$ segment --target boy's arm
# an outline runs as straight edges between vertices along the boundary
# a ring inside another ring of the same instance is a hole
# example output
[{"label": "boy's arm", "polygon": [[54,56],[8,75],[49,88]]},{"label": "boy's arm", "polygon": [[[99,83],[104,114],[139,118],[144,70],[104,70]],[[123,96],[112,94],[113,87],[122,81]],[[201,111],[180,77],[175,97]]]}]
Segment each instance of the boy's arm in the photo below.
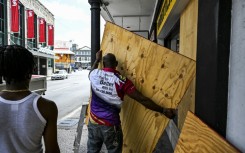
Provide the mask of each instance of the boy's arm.
[{"label": "boy's arm", "polygon": [[47,153],[60,153],[60,151],[57,139],[57,124],[58,110],[56,104],[52,101],[45,99],[41,97],[38,101],[38,107],[41,113],[46,120],[47,121],[46,126],[44,130],[43,137],[44,137],[45,151]]}]

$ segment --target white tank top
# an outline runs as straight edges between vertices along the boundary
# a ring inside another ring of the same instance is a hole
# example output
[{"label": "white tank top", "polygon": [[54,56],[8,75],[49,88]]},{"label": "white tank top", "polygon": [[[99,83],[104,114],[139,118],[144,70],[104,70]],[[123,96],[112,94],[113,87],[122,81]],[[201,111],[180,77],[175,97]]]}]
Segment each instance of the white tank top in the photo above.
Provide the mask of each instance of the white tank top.
[{"label": "white tank top", "polygon": [[46,125],[46,121],[39,111],[37,106],[37,102],[40,97],[41,96],[35,93],[31,93],[31,94],[20,100],[12,101],[4,99],[0,96],[0,152],[7,153],[39,153],[43,152],[42,141],[42,136]]}]

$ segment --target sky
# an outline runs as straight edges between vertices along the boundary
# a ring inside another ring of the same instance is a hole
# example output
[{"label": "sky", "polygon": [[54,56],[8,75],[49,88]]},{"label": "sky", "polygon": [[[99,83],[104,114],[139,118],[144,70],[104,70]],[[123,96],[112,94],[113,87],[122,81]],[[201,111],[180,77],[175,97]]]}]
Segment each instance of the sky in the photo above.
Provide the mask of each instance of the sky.
[{"label": "sky", "polygon": [[[68,41],[73,40],[76,45],[77,43],[79,48],[85,46],[91,47],[91,16],[90,5],[87,0],[38,0],[47,8],[48,8],[51,13],[54,14],[55,22],[54,26],[55,34],[55,41],[57,40]],[[103,21],[102,19],[101,24]]]}]

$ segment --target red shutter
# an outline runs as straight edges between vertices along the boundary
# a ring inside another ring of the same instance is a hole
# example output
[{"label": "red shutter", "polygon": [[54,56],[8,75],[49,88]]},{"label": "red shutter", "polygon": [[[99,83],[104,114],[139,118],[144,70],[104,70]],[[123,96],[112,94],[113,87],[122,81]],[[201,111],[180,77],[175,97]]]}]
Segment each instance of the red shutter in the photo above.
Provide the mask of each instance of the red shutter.
[{"label": "red shutter", "polygon": [[19,0],[11,0],[11,31],[14,32],[19,32],[19,9],[18,11],[19,4]]},{"label": "red shutter", "polygon": [[34,38],[34,11],[32,10],[27,10],[27,38],[30,39]]},{"label": "red shutter", "polygon": [[46,23],[44,19],[43,18],[39,18],[39,43],[43,43],[46,42],[46,38],[45,40],[46,36],[46,29],[45,31],[46,27]]},{"label": "red shutter", "polygon": [[53,25],[49,25],[48,28],[48,44],[49,46],[53,46],[54,44],[54,29]]}]

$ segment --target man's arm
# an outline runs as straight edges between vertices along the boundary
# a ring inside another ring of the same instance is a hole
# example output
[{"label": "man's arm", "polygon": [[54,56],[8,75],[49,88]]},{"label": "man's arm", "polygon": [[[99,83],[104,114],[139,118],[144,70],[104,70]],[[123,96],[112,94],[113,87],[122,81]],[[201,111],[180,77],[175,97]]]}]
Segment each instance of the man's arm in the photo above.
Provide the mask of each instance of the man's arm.
[{"label": "man's arm", "polygon": [[96,55],[96,59],[92,66],[90,71],[89,74],[93,71],[93,70],[98,68],[98,65],[102,58],[102,50],[101,50],[97,52]]},{"label": "man's arm", "polygon": [[160,106],[155,103],[150,99],[147,97],[146,97],[136,89],[135,91],[129,94],[126,94],[130,97],[134,99],[143,105],[147,108],[152,110],[155,111],[162,113],[167,117],[171,119],[173,119],[174,118],[176,114],[175,109],[169,108],[165,108]]},{"label": "man's arm", "polygon": [[41,113],[46,120],[47,121],[46,126],[44,130],[43,137],[44,137],[45,151],[47,153],[60,153],[60,151],[57,139],[57,124],[58,110],[56,105],[54,102],[41,97],[38,101],[38,107]]}]

